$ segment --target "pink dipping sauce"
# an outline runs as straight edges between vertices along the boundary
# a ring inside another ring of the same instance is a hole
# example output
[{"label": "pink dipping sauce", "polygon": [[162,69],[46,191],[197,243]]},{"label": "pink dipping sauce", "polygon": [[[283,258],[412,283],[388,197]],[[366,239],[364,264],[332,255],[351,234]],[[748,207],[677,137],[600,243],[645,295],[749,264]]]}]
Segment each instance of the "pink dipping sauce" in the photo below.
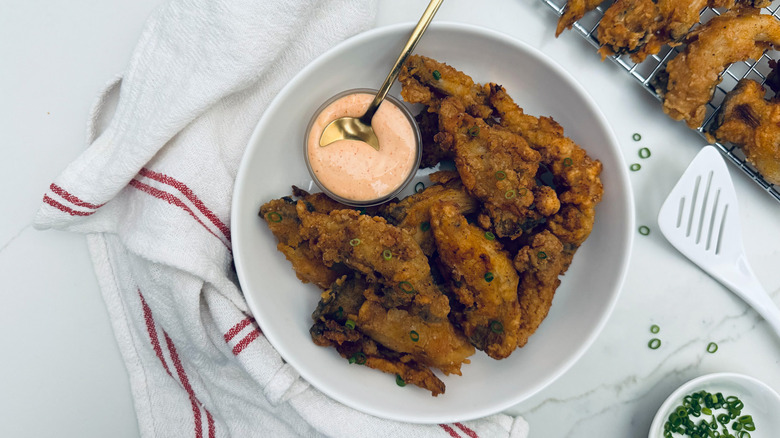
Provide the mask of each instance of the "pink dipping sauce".
[{"label": "pink dipping sauce", "polygon": [[355,93],[337,99],[323,109],[313,121],[309,130],[306,153],[311,171],[322,188],[345,200],[359,202],[368,202],[384,198],[392,194],[408,181],[410,176],[416,170],[419,155],[416,131],[406,114],[388,99],[384,100],[373,117],[371,124],[379,141],[380,150],[378,151],[366,143],[352,140],[341,140],[324,147],[319,146],[319,141],[324,128],[332,121],[342,116],[360,117],[374,98],[373,94]]}]

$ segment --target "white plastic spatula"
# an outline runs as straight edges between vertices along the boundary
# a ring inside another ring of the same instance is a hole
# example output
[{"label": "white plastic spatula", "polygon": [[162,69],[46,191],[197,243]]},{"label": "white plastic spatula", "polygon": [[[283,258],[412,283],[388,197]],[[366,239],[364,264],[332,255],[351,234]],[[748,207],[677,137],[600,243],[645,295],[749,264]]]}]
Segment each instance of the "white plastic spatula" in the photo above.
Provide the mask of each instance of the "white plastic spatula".
[{"label": "white plastic spatula", "polygon": [[658,220],[660,230],[672,245],[711,276],[730,289],[758,312],[780,337],[780,311],[765,291],[751,270],[746,257],[742,239],[736,193],[725,162],[717,148],[706,145],[692,161],[660,209]]}]

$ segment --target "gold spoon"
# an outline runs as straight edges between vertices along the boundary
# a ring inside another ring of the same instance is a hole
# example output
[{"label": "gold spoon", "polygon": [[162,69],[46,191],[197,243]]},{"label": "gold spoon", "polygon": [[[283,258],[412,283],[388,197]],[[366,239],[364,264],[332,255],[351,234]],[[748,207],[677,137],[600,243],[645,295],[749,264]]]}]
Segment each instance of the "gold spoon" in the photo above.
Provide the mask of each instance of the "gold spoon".
[{"label": "gold spoon", "polygon": [[379,142],[371,125],[371,121],[376,111],[386,96],[393,83],[397,77],[406,59],[412,52],[433,18],[443,1],[444,0],[431,0],[390,72],[366,111],[361,117],[342,117],[333,121],[326,126],[320,138],[320,146],[323,147],[339,140],[356,140],[365,142],[377,150],[380,149]]}]

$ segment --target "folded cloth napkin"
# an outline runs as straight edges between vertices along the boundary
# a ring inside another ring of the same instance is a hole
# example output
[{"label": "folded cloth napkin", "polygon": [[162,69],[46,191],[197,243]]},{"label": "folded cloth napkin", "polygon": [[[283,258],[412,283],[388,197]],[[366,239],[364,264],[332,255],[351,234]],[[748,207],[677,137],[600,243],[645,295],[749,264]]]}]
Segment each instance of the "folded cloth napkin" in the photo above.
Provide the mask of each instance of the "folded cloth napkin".
[{"label": "folded cloth napkin", "polygon": [[299,69],[338,41],[372,27],[376,13],[376,0],[172,0],[151,15],[124,76],[110,82],[93,109],[88,128],[88,148],[50,185],[36,219],[36,226],[86,233],[97,277],[129,375],[142,436],[294,436],[527,437],[528,424],[521,418],[499,415],[461,423],[434,425],[407,424],[376,418],[339,404],[308,385],[274,350],[249,312],[233,270],[229,216],[233,184],[242,154],[252,130],[272,98]]}]

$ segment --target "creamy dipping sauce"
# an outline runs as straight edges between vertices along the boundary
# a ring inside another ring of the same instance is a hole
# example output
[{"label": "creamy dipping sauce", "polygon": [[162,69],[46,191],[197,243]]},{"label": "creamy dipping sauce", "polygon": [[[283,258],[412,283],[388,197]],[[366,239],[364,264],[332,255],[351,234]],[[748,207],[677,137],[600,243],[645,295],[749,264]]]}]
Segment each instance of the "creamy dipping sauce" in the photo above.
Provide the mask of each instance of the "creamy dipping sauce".
[{"label": "creamy dipping sauce", "polygon": [[371,124],[379,141],[379,151],[366,143],[353,140],[340,140],[322,148],[319,143],[323,130],[331,121],[344,116],[361,117],[375,96],[371,94],[358,92],[338,98],[324,108],[312,122],[307,137],[306,152],[310,169],[321,187],[346,201],[369,202],[387,197],[393,194],[407,182],[418,165],[419,154],[418,135],[407,114],[388,99],[384,100],[373,117]]}]

